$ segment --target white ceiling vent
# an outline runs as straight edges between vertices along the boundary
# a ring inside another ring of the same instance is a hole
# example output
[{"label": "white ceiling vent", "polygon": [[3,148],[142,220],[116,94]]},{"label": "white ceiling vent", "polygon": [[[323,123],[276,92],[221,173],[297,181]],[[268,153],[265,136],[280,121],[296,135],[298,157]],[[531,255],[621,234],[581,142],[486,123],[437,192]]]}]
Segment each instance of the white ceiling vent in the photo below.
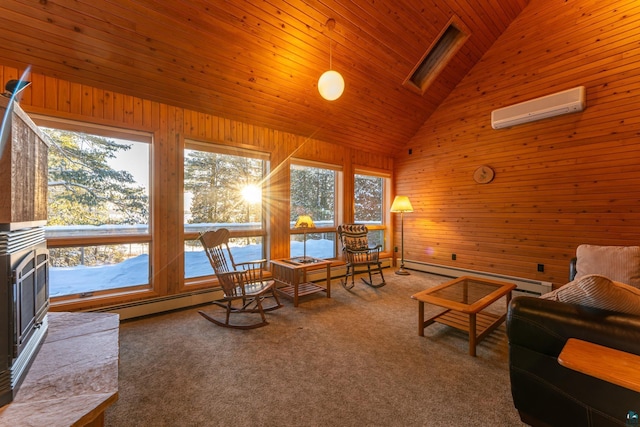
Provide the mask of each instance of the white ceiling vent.
[{"label": "white ceiling vent", "polygon": [[575,88],[538,98],[516,104],[506,107],[494,110],[491,114],[491,124],[494,129],[498,129],[569,113],[583,111],[586,107],[586,95],[584,86],[580,86]]}]

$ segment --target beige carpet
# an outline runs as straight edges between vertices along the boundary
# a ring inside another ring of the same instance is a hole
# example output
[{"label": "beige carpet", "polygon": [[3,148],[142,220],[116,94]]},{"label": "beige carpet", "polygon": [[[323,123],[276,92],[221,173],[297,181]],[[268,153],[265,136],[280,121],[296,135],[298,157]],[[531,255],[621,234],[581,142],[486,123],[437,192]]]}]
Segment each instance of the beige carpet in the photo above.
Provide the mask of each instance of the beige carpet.
[{"label": "beige carpet", "polygon": [[[504,324],[478,345],[476,358],[468,356],[468,341],[465,333],[439,324],[428,327],[423,338],[417,335],[418,303],[410,298],[411,294],[450,279],[413,271],[410,276],[398,276],[386,269],[387,285],[376,290],[360,282],[350,291],[344,290],[335,279],[330,300],[322,294],[308,297],[296,309],[290,300],[283,300],[284,307],[268,314],[269,326],[247,331],[225,329],[208,322],[194,308],[121,323],[119,399],[106,413],[106,426],[447,426],[462,425],[485,426],[522,426],[511,400],[507,361],[507,343]],[[215,313],[219,308],[205,305],[204,310]],[[505,310],[502,299],[493,309]]]}]

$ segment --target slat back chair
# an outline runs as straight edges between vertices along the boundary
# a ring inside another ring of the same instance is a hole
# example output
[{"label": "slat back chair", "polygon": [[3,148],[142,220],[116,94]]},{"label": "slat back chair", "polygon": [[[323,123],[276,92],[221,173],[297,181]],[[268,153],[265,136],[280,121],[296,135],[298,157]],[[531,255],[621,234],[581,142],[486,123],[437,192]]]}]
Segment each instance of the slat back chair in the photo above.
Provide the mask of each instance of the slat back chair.
[{"label": "slat back chair", "polygon": [[[223,307],[226,311],[225,321],[221,321],[203,311],[198,312],[206,319],[221,326],[240,329],[250,329],[268,325],[264,311],[270,311],[282,307],[275,292],[275,284],[273,280],[267,281],[263,280],[261,264],[267,260],[261,260],[235,264],[228,243],[230,236],[229,229],[219,229],[200,233],[199,238],[224,294],[222,299],[213,301],[214,304]],[[258,313],[262,321],[251,323],[231,323],[230,318],[233,313]],[[263,308],[263,300],[267,297],[273,297],[276,303]],[[238,265],[245,268],[237,268]]]},{"label": "slat back chair", "polygon": [[[338,227],[338,232],[340,240],[342,244],[342,248],[346,263],[346,272],[345,279],[341,282],[345,289],[351,289],[354,285],[354,278],[356,274],[368,272],[368,282],[363,276],[362,281],[369,286],[377,288],[385,285],[386,283],[383,275],[381,262],[379,256],[382,245],[369,246],[368,237],[368,228],[363,224],[352,224],[343,224]],[[382,281],[374,285],[372,274],[379,274]],[[349,277],[352,282],[349,284]]]}]

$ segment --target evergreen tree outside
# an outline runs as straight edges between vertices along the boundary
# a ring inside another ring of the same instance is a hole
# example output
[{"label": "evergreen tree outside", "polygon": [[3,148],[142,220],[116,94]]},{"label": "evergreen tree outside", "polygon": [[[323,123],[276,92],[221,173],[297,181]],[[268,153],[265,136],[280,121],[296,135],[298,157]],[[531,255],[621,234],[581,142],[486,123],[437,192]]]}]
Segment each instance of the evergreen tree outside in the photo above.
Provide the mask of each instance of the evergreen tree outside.
[{"label": "evergreen tree outside", "polygon": [[[122,142],[99,136],[78,132],[47,128],[41,128],[42,132],[49,137],[50,144],[49,151],[48,217],[47,226],[49,231],[57,226],[62,226],[62,233],[80,234],[95,233],[98,228],[91,227],[85,231],[84,226],[93,226],[122,225],[137,226],[135,232],[140,232],[140,227],[148,232],[149,212],[148,189],[136,181],[132,174],[125,170],[117,170],[108,164],[120,154],[132,148],[132,142]],[[67,248],[54,248],[50,250],[52,267],[94,266],[120,263],[131,256],[131,245],[100,245],[98,246]],[[142,250],[135,252],[149,253],[145,243]],[[51,280],[52,294],[55,294],[55,282]],[[116,230],[110,234],[126,233],[126,230]]]},{"label": "evergreen tree outside", "polygon": [[126,224],[133,225],[148,224],[149,212],[149,200],[146,189],[137,183],[129,171],[116,170],[109,166],[108,161],[115,158],[118,152],[129,150],[132,145],[95,135],[47,128],[42,128],[43,132],[48,135],[53,143],[49,151],[48,225],[105,225]]},{"label": "evergreen tree outside", "polygon": [[292,165],[290,172],[290,195],[291,199],[290,220],[293,224],[299,215],[307,214],[311,216],[315,223],[322,222],[329,226],[335,225],[335,196],[336,172],[332,170],[306,166]]},{"label": "evergreen tree outside", "polygon": [[264,173],[264,161],[247,157],[230,155],[196,150],[185,150],[184,185],[184,191],[191,194],[191,202],[189,208],[189,216],[185,218],[185,223],[192,224],[208,224],[212,223],[235,224],[262,223],[262,209],[261,203],[251,203],[243,199],[243,190],[249,186],[260,186]]},{"label": "evergreen tree outside", "polygon": [[356,174],[354,188],[355,212],[355,218],[356,222],[371,223],[382,224],[383,218],[382,206],[383,200],[383,178],[374,176]]},{"label": "evergreen tree outside", "polygon": [[[385,179],[379,176],[356,174],[354,180],[355,221],[360,223],[382,225],[384,221],[383,207],[384,185]],[[370,244],[375,245],[379,244],[384,247],[384,230],[373,230],[369,227],[368,239]]]},{"label": "evergreen tree outside", "polygon": [[[290,168],[290,222],[292,226],[300,215],[310,215],[317,228],[336,226],[335,204],[337,172],[329,169],[292,164]],[[314,255],[321,258],[330,258],[335,256],[335,248],[336,232],[327,232],[317,233],[313,232],[304,234],[292,234],[290,252],[292,256],[303,255],[303,247],[298,252],[299,242],[314,240],[319,242],[326,241],[331,243],[323,248],[322,252]]]},{"label": "evergreen tree outside", "polygon": [[[228,243],[237,263],[265,257],[261,232],[263,227],[261,186],[269,164],[264,159],[233,155],[197,149],[184,149],[184,200],[185,206],[184,221],[190,231],[202,231],[221,227],[256,231],[256,235],[232,238]],[[185,245],[185,279],[214,273],[209,267],[199,268],[201,258],[206,261],[201,244],[198,240],[186,240]],[[254,254],[249,258],[243,259],[234,249],[253,245],[251,252],[243,251],[244,254]]]}]

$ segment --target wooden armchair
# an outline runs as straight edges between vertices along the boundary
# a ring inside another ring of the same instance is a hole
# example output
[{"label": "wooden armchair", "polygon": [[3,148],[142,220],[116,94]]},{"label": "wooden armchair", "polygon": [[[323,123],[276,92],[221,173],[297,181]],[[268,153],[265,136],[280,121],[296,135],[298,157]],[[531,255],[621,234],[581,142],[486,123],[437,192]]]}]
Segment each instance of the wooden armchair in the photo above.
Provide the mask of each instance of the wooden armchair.
[{"label": "wooden armchair", "polygon": [[[341,283],[345,289],[351,289],[354,285],[354,275],[360,273],[368,273],[368,281],[364,278],[361,280],[366,284],[375,288],[384,286],[386,283],[383,275],[380,257],[381,244],[370,248],[368,241],[368,230],[366,226],[362,224],[343,224],[338,227],[338,232],[346,262],[346,271],[345,278]],[[381,282],[377,284],[373,284],[372,274],[380,274]],[[349,278],[351,278],[351,283],[349,286]]]},{"label": "wooden armchair", "polygon": [[[239,329],[250,329],[268,325],[264,311],[270,311],[282,307],[275,292],[275,284],[273,280],[263,280],[263,270],[266,264],[266,260],[261,260],[239,263],[235,263],[228,244],[230,234],[227,229],[220,229],[213,231],[202,232],[198,238],[203,246],[224,294],[224,298],[212,302],[226,310],[226,321],[221,321],[202,311],[198,312],[206,319],[221,326]],[[261,321],[247,324],[230,322],[231,313],[256,313],[260,315]],[[266,297],[274,297],[275,303],[265,308],[262,303]]]}]

